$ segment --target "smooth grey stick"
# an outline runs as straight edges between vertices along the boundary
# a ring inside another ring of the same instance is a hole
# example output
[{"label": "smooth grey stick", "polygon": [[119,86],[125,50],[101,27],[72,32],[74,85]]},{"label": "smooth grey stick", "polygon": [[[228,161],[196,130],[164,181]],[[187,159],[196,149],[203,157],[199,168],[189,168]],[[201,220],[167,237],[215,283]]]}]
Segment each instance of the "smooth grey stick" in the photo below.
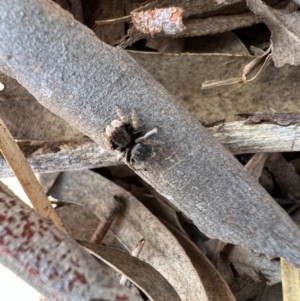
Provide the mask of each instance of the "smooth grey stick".
[{"label": "smooth grey stick", "polygon": [[157,126],[159,134],[155,138],[165,143],[156,156],[145,164],[145,171],[136,171],[150,184],[192,219],[199,229],[210,237],[241,245],[269,255],[283,257],[300,268],[300,233],[298,228],[289,217],[273,200],[243,169],[241,165],[223,146],[213,139],[194,117],[178,104],[167,91],[145,71],[122,49],[110,47],[97,39],[93,32],[49,0],[0,0],[0,58],[5,64],[4,73],[9,68],[18,81],[32,93],[40,103],[92,138],[99,144],[103,144],[101,134],[106,125],[117,118],[115,107],[117,105],[129,115],[134,108],[140,117],[141,130],[145,132]]}]

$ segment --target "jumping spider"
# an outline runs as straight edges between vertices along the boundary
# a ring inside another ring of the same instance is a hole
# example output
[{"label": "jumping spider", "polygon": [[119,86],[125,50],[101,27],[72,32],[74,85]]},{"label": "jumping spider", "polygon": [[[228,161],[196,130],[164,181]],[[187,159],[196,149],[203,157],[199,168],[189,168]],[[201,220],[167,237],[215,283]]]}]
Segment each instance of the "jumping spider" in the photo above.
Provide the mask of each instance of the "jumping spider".
[{"label": "jumping spider", "polygon": [[157,141],[152,141],[146,140],[150,137],[157,134],[157,128],[155,128],[143,135],[139,132],[138,127],[138,118],[135,110],[132,111],[131,122],[121,109],[117,107],[116,109],[120,120],[113,120],[109,126],[107,126],[104,135],[105,146],[111,150],[115,150],[119,151],[118,159],[121,160],[124,156],[127,162],[132,166],[138,166],[148,159],[154,155],[153,150],[153,145],[162,144]]}]

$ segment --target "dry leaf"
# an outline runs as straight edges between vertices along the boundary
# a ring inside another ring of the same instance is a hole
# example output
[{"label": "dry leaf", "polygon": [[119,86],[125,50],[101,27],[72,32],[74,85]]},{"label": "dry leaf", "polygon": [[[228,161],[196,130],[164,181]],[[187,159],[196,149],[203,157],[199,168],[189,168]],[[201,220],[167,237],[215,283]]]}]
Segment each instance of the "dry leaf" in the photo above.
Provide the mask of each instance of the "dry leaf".
[{"label": "dry leaf", "polygon": [[[300,94],[300,85],[297,84],[300,80],[300,75],[297,67],[288,66],[278,69],[271,64],[265,71],[261,73],[258,79],[245,85],[241,84],[230,86],[218,87],[213,89],[202,91],[201,84],[207,80],[236,77],[238,74],[242,74],[243,67],[253,60],[253,57],[245,57],[228,55],[183,53],[179,55],[173,54],[161,54],[146,52],[128,51],[128,53],[171,93],[177,100],[199,120],[220,120],[226,118],[226,122],[236,120],[235,114],[242,111],[247,111],[251,112],[260,111],[269,111],[288,112],[297,112],[299,109],[298,95]],[[280,77],[280,81],[274,79]],[[180,72],[177,70],[180,65]]]},{"label": "dry leaf", "polygon": [[200,277],[205,288],[208,300],[221,301],[235,301],[235,298],[231,291],[226,282],[208,259],[199,249],[195,244],[190,241],[187,236],[184,235],[172,226],[167,225],[178,241],[182,246],[191,260]]},{"label": "dry leaf", "polygon": [[[64,222],[67,232],[73,239],[78,240],[90,241],[99,223],[103,217],[103,215],[101,219],[97,216],[90,210],[80,205],[70,204],[57,208],[56,210],[59,216]],[[128,251],[127,247],[123,244],[110,228],[102,241],[102,245],[110,247],[124,252]]]},{"label": "dry leaf", "polygon": [[235,245],[227,244],[218,240],[213,239],[204,243],[208,251],[208,256],[220,272],[222,276],[226,279],[232,289],[236,284],[237,281],[242,281],[237,278],[243,277],[241,278],[247,277],[250,283],[258,283],[263,281],[271,285],[281,282],[280,264],[278,259],[271,260],[263,254],[259,254],[250,250]]},{"label": "dry leaf", "polygon": [[246,56],[250,55],[246,47],[241,41],[234,33],[230,32],[223,33],[210,36],[194,37],[185,39],[184,52],[197,53],[220,53],[232,55],[237,55]]},{"label": "dry leaf", "polygon": [[270,154],[266,162],[266,166],[274,176],[275,180],[279,186],[283,197],[288,197],[286,196],[299,197],[300,195],[300,178],[295,169],[293,165],[287,162],[283,155],[279,153],[273,153],[275,154]]},{"label": "dry leaf", "polygon": [[249,7],[254,13],[256,16],[260,17],[270,30],[272,34],[271,38],[273,46],[273,58],[277,67],[281,67],[287,64],[298,66],[300,65],[300,12],[287,13],[282,11],[273,9],[266,5],[263,1],[259,0],[246,0]]},{"label": "dry leaf", "polygon": [[87,242],[79,241],[80,244],[90,251],[90,253],[97,257],[114,269],[125,276],[140,289],[144,292],[151,301],[182,301],[172,286],[168,283],[164,277],[148,264],[126,253],[99,245],[93,244]]},{"label": "dry leaf", "polygon": [[170,233],[148,210],[126,191],[96,173],[89,171],[81,171],[79,172],[66,172],[59,177],[49,194],[63,202],[78,204],[90,209],[94,214],[100,218],[107,209],[107,205],[115,194],[121,196],[124,203],[124,207],[123,211],[112,224],[111,229],[128,251],[131,251],[137,242],[142,236],[145,240],[145,244],[139,258],[145,261],[151,265],[167,279],[176,290],[183,301],[198,300],[207,300],[205,289],[198,274],[182,248]]},{"label": "dry leaf", "polygon": [[266,161],[269,154],[267,153],[256,153],[247,163],[244,168],[256,181],[258,181],[261,175]]}]

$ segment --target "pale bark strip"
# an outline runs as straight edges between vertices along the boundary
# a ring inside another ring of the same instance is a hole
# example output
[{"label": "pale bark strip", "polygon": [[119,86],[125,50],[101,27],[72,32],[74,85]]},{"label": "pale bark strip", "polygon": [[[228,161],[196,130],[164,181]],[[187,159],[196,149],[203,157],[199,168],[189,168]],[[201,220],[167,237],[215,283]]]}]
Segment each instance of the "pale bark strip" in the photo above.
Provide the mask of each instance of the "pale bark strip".
[{"label": "pale bark strip", "polygon": [[[18,144],[21,150],[24,154],[34,173],[46,173],[73,170],[89,169],[120,164],[114,155],[107,152],[104,148],[99,146],[94,142],[88,138],[84,138],[79,140],[67,141],[40,142],[38,141],[19,141]],[[0,179],[14,176],[13,172],[3,157],[0,156]]]},{"label": "pale bark strip", "polygon": [[129,291],[119,286],[117,282],[111,278],[107,276],[107,271],[91,256],[85,251],[73,240],[39,215],[30,208],[17,199],[12,197],[3,185],[0,185],[0,219],[1,223],[0,232],[0,261],[15,273],[44,295],[50,300],[79,301],[102,300],[109,300],[113,301],[122,300],[130,300],[135,301],[140,300]]},{"label": "pale bark strip", "polygon": [[119,44],[121,47],[125,48],[137,41],[152,36],[156,38],[161,37],[167,37],[178,38],[189,37],[202,36],[216,34],[231,31],[235,29],[246,27],[256,24],[260,22],[256,16],[251,13],[246,13],[238,15],[212,16],[212,17],[184,20],[183,24],[185,28],[181,31],[175,34],[168,34],[163,31],[157,32],[152,35],[147,34],[140,31],[137,28],[133,27],[128,31],[128,35],[121,40]]},{"label": "pale bark strip", "polygon": [[182,108],[164,88],[160,85],[125,52],[121,49],[111,47],[99,41],[89,29],[73,19],[70,14],[64,11],[49,0],[14,0],[10,1],[0,0],[0,59],[6,63],[19,81],[43,105],[103,146],[102,131],[116,117],[115,106],[117,105],[129,115],[133,108],[138,112],[143,132],[158,127],[157,139],[165,143],[157,155],[145,164],[145,170],[136,171],[141,176],[159,192],[166,197],[194,221],[196,225],[207,235],[228,242],[245,246],[262,253],[285,258],[300,268],[300,231],[290,218],[256,182],[250,178],[238,161],[221,145],[214,140],[195,118]]},{"label": "pale bark strip", "polygon": [[[203,0],[202,1],[192,0],[183,1],[179,0],[157,0],[144,3],[146,4],[135,9],[135,11],[142,11],[157,8],[173,6],[179,6],[183,8],[184,12],[184,17],[187,18],[202,16],[201,17],[212,15],[218,15],[235,14],[247,12],[248,10],[245,0],[223,0],[219,1]],[[279,2],[278,0],[266,0],[265,2],[269,5],[273,5]]]},{"label": "pale bark strip", "polygon": [[[29,141],[19,141],[18,144],[21,150],[24,154],[34,173],[43,173],[73,170],[87,169],[122,164],[116,160],[116,156],[112,153],[108,153],[104,148],[87,138],[84,138],[79,140],[43,142],[35,141],[27,142]],[[4,159],[0,157],[0,178],[7,178],[13,176],[13,173]]]},{"label": "pale bark strip", "polygon": [[54,223],[61,231],[65,232],[64,227],[59,217],[53,208],[51,204],[37,179],[34,174],[27,161],[14,139],[5,125],[0,118],[0,150],[3,155],[13,171],[32,204],[35,210],[42,216],[47,219],[51,219]]},{"label": "pale bark strip", "polygon": [[[27,142],[19,141],[18,144],[35,173],[45,173],[72,170],[89,169],[120,164],[123,162],[118,162],[115,155],[107,152],[103,147],[99,146],[87,137],[80,140],[45,142],[39,142],[35,141]],[[210,133],[230,151],[234,154],[280,152],[300,151],[300,127],[296,125],[286,126],[281,126],[267,123],[263,124],[245,125],[244,122],[229,122],[222,125],[206,128]],[[0,157],[0,179],[14,176],[12,171],[4,159]]]},{"label": "pale bark strip", "polygon": [[269,123],[257,124],[253,125],[251,124],[247,125],[242,122],[238,121],[236,122],[230,122],[226,123],[222,126],[216,126],[212,128],[208,128],[208,131],[221,143],[234,154],[254,153],[261,152],[292,152],[300,150],[300,125],[281,126]]},{"label": "pale bark strip", "polygon": [[281,263],[282,283],[283,297],[283,301],[291,301],[300,300],[300,287],[299,274],[299,270],[292,265],[288,262],[285,259],[281,258]]}]

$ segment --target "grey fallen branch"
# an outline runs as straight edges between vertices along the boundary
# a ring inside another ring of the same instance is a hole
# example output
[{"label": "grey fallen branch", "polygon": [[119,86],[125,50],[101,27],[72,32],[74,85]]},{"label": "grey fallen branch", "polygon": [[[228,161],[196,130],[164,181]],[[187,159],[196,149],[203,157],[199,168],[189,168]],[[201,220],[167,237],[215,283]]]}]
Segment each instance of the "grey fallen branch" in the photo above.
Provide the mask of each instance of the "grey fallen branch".
[{"label": "grey fallen branch", "polygon": [[154,158],[146,162],[144,170],[136,171],[139,175],[193,220],[196,225],[208,236],[218,238],[224,241],[245,246],[262,253],[284,258],[300,268],[300,231],[290,218],[256,182],[248,176],[238,161],[220,144],[216,142],[200,123],[179,105],[170,94],[122,49],[110,47],[98,40],[94,33],[78,22],[68,13],[49,0],[17,0],[7,1],[1,0],[0,5],[0,60],[5,63],[4,73],[8,68],[18,81],[44,106],[90,137],[99,145],[103,145],[102,136],[103,128],[116,118],[115,106],[118,105],[127,115],[135,108],[141,120],[141,132],[158,127],[158,139],[164,141],[164,145]]},{"label": "grey fallen branch", "polygon": [[[46,173],[73,170],[91,169],[94,168],[122,164],[122,162],[117,162],[115,155],[108,152],[89,138],[85,138],[77,140],[45,142],[27,142],[19,141],[19,146],[24,153],[32,168],[35,173]],[[212,135],[230,151],[234,154],[256,153],[261,152],[281,152],[300,151],[300,126],[296,125],[284,126],[266,123],[253,125],[247,125],[241,120],[236,122],[230,122],[208,128],[207,129]],[[0,178],[12,177],[13,173],[3,157],[0,156]]]}]

